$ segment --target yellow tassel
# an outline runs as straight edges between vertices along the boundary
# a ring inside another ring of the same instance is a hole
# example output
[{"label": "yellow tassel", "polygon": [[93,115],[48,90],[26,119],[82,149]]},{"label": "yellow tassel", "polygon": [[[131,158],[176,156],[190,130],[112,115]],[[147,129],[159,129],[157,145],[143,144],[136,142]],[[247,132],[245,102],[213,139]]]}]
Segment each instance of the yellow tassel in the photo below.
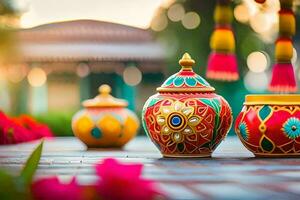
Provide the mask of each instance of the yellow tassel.
[{"label": "yellow tassel", "polygon": [[231,30],[227,29],[216,29],[213,33],[211,37],[210,45],[211,49],[218,51],[233,52],[235,51],[235,41],[234,36]]},{"label": "yellow tassel", "polygon": [[282,62],[290,62],[293,56],[293,45],[291,41],[287,40],[278,40],[275,47],[275,56],[277,61]]},{"label": "yellow tassel", "polygon": [[294,36],[295,35],[296,27],[296,23],[295,16],[291,13],[280,13],[279,18],[279,29],[280,35],[290,36]]},{"label": "yellow tassel", "polygon": [[231,8],[229,5],[221,5],[217,4],[214,13],[214,19],[216,23],[221,24],[230,24],[232,20],[233,16]]}]

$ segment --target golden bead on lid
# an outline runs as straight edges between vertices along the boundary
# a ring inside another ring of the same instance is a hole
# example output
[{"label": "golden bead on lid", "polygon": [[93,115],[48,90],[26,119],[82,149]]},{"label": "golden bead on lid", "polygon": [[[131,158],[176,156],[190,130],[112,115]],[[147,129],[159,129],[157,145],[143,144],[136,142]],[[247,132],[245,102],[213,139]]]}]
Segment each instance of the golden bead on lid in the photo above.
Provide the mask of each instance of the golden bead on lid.
[{"label": "golden bead on lid", "polygon": [[105,84],[104,84],[100,86],[98,90],[99,91],[99,95],[92,99],[86,100],[82,103],[84,107],[88,108],[111,107],[126,107],[128,106],[128,102],[125,100],[116,98],[111,95],[110,96],[111,91],[111,87],[109,85]]},{"label": "golden bead on lid", "polygon": [[181,66],[181,70],[177,73],[171,76],[158,88],[157,89],[158,92],[214,92],[215,90],[206,80],[199,75],[194,72],[192,67],[195,63],[195,62],[188,53],[185,53],[179,61],[179,63]]}]

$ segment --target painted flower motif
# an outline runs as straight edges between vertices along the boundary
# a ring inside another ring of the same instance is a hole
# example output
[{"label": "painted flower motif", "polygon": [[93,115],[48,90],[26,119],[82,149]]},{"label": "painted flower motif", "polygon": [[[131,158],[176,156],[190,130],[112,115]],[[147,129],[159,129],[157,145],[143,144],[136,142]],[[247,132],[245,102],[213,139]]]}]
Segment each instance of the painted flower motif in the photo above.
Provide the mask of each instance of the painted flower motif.
[{"label": "painted flower motif", "polygon": [[300,136],[300,120],[298,118],[292,117],[290,118],[283,124],[283,128],[282,129],[287,136],[288,137],[291,139],[295,139]]},{"label": "painted flower motif", "polygon": [[157,116],[157,122],[161,127],[161,137],[164,142],[167,142],[167,146],[171,146],[177,143],[177,147],[180,152],[183,152],[185,148],[184,142],[186,138],[189,141],[197,141],[196,126],[200,123],[202,119],[198,116],[194,115],[194,108],[190,106],[187,106],[183,103],[179,101],[175,101],[169,106],[163,106],[159,109],[161,114]]},{"label": "painted flower motif", "polygon": [[249,138],[249,131],[247,126],[245,122],[241,122],[243,123],[240,123],[238,129],[239,127],[239,131],[243,139],[247,141]]}]

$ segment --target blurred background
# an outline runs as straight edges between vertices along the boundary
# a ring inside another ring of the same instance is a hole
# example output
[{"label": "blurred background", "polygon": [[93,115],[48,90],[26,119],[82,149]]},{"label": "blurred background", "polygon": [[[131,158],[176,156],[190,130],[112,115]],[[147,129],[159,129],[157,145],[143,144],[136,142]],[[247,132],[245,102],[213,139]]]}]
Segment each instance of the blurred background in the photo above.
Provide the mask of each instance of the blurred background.
[{"label": "blurred background", "polygon": [[[215,1],[207,0],[126,0],[22,0],[0,0],[0,109],[12,116],[24,113],[32,115],[42,122],[48,124],[55,134],[61,136],[72,136],[71,123],[72,115],[81,108],[81,101],[98,95],[98,87],[102,84],[106,83],[111,85],[114,96],[129,100],[129,107],[140,116],[144,102],[151,96],[167,77],[179,70],[178,61],[184,52],[189,52],[197,63],[194,70],[204,77],[208,56],[210,52],[209,39],[214,27],[213,16]],[[232,4],[234,15],[233,27],[236,39],[236,52],[238,57],[240,76],[240,80],[235,82],[220,82],[208,80],[216,89],[217,93],[225,97],[232,107],[234,116],[240,112],[245,95],[251,93],[266,93],[274,58],[273,51],[278,29],[278,20],[279,0],[269,0],[261,6],[252,0],[234,0]],[[294,56],[293,60],[298,80],[300,77],[297,51],[299,47],[299,33],[294,39]],[[295,8],[297,14],[297,6],[300,2],[296,1]],[[144,134],[141,128],[140,134]]]}]

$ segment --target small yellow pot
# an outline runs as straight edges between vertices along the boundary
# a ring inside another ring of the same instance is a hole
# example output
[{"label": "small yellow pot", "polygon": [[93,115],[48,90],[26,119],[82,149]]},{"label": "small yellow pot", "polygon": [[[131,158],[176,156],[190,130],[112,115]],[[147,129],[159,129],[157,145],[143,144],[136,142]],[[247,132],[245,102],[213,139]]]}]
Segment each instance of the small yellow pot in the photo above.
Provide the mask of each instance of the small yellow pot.
[{"label": "small yellow pot", "polygon": [[106,85],[102,85],[99,89],[100,94],[93,99],[87,100],[83,102],[84,109],[80,111],[75,114],[72,120],[72,127],[74,134],[78,138],[89,147],[99,148],[114,147],[121,147],[134,138],[139,128],[139,122],[137,116],[133,112],[126,108],[128,104],[127,101],[115,98],[110,95],[111,90],[110,86]]}]

